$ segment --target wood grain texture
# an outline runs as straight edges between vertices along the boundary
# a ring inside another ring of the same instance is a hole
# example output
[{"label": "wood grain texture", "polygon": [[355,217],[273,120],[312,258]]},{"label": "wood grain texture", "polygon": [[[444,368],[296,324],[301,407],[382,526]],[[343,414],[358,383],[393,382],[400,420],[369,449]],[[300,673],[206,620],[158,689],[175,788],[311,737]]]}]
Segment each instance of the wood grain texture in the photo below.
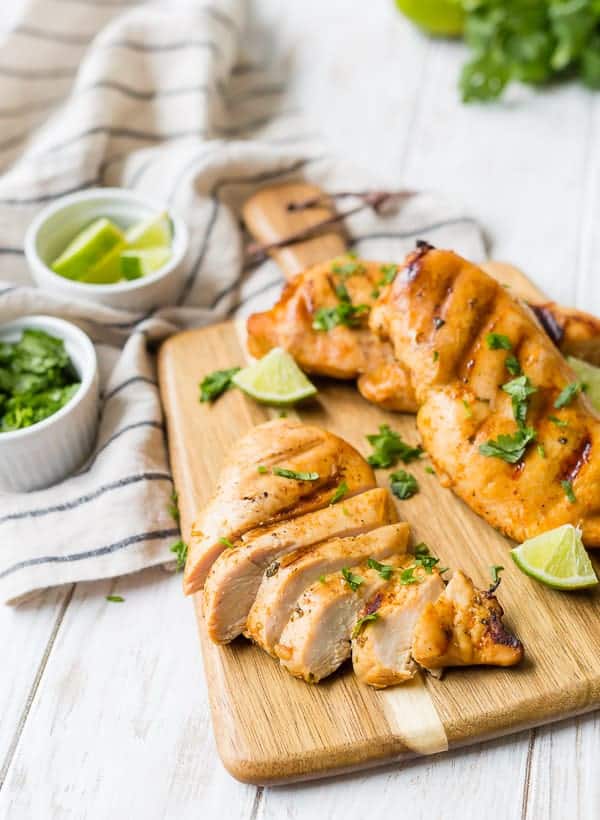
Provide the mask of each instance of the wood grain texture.
[{"label": "wood grain texture", "polygon": [[[483,587],[489,583],[488,566],[502,563],[506,568],[499,598],[507,611],[507,621],[526,645],[526,660],[517,670],[477,669],[450,671],[441,682],[427,676],[425,687],[452,748],[593,709],[600,704],[600,633],[590,626],[600,617],[600,594],[595,592],[567,595],[544,588],[520,573],[507,554],[510,544],[425,471],[426,460],[413,468],[422,491],[407,502],[398,502],[400,517],[410,523],[416,541],[426,541],[446,566],[463,568]],[[199,620],[213,719],[219,750],[227,769],[239,779],[259,784],[313,777],[404,758],[417,752],[419,738],[407,740],[382,703],[381,694],[359,685],[348,670],[313,688],[291,678],[269,657],[241,639],[227,648],[213,646],[205,637],[201,616]],[[207,501],[228,447],[252,425],[267,419],[270,412],[233,390],[211,407],[197,403],[196,384],[206,371],[243,362],[244,353],[232,323],[174,336],[160,350],[160,379],[167,418],[172,464],[181,502],[183,534],[186,538],[199,507]],[[351,386],[323,381],[319,386],[319,401],[298,412],[301,418],[340,434],[365,453],[365,435],[387,421],[410,442],[418,440],[414,417],[387,414],[365,402]],[[395,708],[402,710],[403,687],[394,689]],[[431,726],[423,726],[423,740],[430,738]],[[380,470],[379,484],[387,484],[387,473]]]}]

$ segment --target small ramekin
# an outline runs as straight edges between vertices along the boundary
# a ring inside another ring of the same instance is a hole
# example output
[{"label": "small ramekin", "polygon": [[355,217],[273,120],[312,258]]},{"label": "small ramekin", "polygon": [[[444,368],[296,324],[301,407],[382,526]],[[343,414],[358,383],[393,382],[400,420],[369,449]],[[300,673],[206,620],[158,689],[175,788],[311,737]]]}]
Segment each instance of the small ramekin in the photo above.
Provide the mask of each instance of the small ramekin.
[{"label": "small ramekin", "polygon": [[94,346],[85,333],[70,323],[60,319],[47,316],[27,316],[0,326],[0,341],[17,341],[24,329],[31,328],[39,329],[63,340],[68,354],[80,378],[81,385],[69,402],[53,415],[29,427],[14,431],[0,433],[0,492],[25,492],[49,486],[66,477],[82,464],[91,451],[97,429],[99,404],[98,366]]},{"label": "small ramekin", "polygon": [[[156,202],[127,189],[115,188],[94,188],[75,193],[61,198],[41,211],[29,226],[25,239],[25,253],[33,278],[41,288],[70,298],[85,299],[111,307],[135,311],[145,311],[176,303],[184,284],[183,262],[188,246],[188,233],[185,223],[161,202]],[[170,260],[157,271],[135,280],[104,285],[77,282],[56,274],[49,266],[77,234],[98,217],[107,217],[124,229],[164,210],[168,211],[173,229]]]}]

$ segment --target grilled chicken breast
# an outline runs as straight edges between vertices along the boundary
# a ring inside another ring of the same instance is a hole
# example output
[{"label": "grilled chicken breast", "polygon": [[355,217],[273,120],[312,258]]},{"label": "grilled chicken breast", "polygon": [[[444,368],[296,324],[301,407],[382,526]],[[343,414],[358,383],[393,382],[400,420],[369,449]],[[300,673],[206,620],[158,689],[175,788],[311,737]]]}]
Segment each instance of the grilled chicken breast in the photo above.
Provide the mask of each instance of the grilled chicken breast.
[{"label": "grilled chicken breast", "polygon": [[[311,683],[317,682],[333,673],[351,655],[351,637],[366,600],[370,600],[390,583],[386,571],[382,572],[365,562],[351,568],[351,574],[362,580],[354,589],[340,571],[328,574],[308,587],[299,598],[275,648],[275,652],[283,667],[293,675]],[[386,558],[385,567],[398,568],[410,562],[413,558],[401,553]]]},{"label": "grilled chicken breast", "polygon": [[521,662],[523,655],[523,647],[519,640],[507,631],[502,623],[503,609],[492,592],[476,590],[471,580],[461,571],[457,571],[438,600],[426,605],[417,623],[413,639],[412,656],[417,663],[430,670],[437,670],[450,666],[483,665],[511,666]]},{"label": "grilled chicken breast", "polygon": [[[278,419],[258,426],[236,443],[234,451],[223,469],[215,494],[193,525],[184,577],[184,590],[188,595],[201,588],[213,563],[229,542],[238,543],[241,536],[256,527],[297,516],[327,506],[336,487],[344,480],[348,488],[347,497],[376,486],[373,471],[357,451],[342,439],[324,430],[290,419]],[[299,480],[272,474],[276,468],[318,474],[314,480]]]},{"label": "grilled chicken breast", "polygon": [[435,568],[428,573],[422,568],[415,568],[413,572],[416,583],[403,583],[400,575],[396,574],[387,586],[367,602],[361,616],[375,615],[374,620],[365,622],[363,627],[352,641],[352,659],[354,671],[362,682],[378,689],[404,682],[414,677],[416,670],[411,654],[415,628],[420,616],[427,604],[436,601],[444,590],[444,582]]},{"label": "grilled chicken breast", "polygon": [[[405,267],[371,314],[371,329],[393,342],[396,355],[409,369],[420,407],[416,423],[441,480],[493,526],[514,539],[521,541],[564,523],[580,524],[587,546],[600,546],[600,419],[581,391],[576,390],[565,398],[564,388],[577,382],[577,378],[527,306],[517,301],[491,277],[454,253],[435,250],[424,244],[406,260]],[[508,390],[527,393],[523,402]],[[507,388],[516,377],[522,381]]]},{"label": "grilled chicken breast", "polygon": [[268,526],[257,528],[241,537],[234,548],[225,550],[214,564],[208,576],[205,587],[205,619],[209,635],[214,642],[221,643],[229,642],[244,630],[249,612],[255,599],[265,572],[285,555],[331,539],[354,536],[397,521],[397,512],[388,490],[377,488],[317,511]]},{"label": "grilled chicken breast", "polygon": [[342,323],[329,330],[316,330],[312,325],[320,309],[340,306],[340,288],[344,288],[353,305],[372,307],[384,277],[380,263],[334,260],[310,268],[297,276],[286,285],[279,300],[271,310],[250,316],[247,323],[248,349],[253,356],[260,358],[274,347],[282,347],[292,355],[304,371],[341,379],[358,379],[359,390],[368,399],[389,410],[415,412],[416,404],[407,371],[396,362],[391,346],[376,339],[367,328],[367,311],[356,316],[351,327]]},{"label": "grilled chicken breast", "polygon": [[270,654],[274,654],[274,649],[302,592],[321,576],[347,568],[366,561],[369,557],[380,562],[393,554],[406,552],[410,528],[405,522],[383,527],[355,536],[330,540],[313,548],[302,548],[283,556],[268,567],[262,581],[247,621],[246,634]]}]

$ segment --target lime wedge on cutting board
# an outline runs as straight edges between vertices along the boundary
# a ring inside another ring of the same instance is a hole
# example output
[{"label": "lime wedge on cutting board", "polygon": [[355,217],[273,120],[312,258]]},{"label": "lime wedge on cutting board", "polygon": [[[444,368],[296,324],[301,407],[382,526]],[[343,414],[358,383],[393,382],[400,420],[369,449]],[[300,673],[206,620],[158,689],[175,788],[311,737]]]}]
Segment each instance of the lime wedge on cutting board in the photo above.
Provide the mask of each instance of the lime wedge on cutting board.
[{"label": "lime wedge on cutting board", "polygon": [[122,231],[107,218],[99,218],[90,224],[73,239],[58,258],[51,265],[52,269],[61,276],[72,279],[79,279],[90,271],[101,259],[118,245],[123,243],[124,239]]},{"label": "lime wedge on cutting board", "polygon": [[162,247],[169,248],[172,240],[172,229],[170,220],[167,212],[162,212],[160,215],[154,216],[134,225],[127,230],[125,236],[126,244],[129,249],[141,249]]},{"label": "lime wedge on cutting board", "polygon": [[522,545],[511,550],[511,555],[516,564],[524,573],[546,585],[557,589],[575,590],[598,585],[598,579],[581,540],[581,531],[570,524],[567,524],[525,541]]},{"label": "lime wedge on cutting board", "polygon": [[155,271],[162,267],[169,259],[171,254],[169,247],[160,247],[136,250],[127,250],[120,253],[120,274],[126,279],[131,280],[139,278]]},{"label": "lime wedge on cutting board", "polygon": [[600,368],[594,366],[577,358],[568,356],[567,360],[569,364],[575,372],[582,383],[586,385],[586,395],[595,410],[600,411]]},{"label": "lime wedge on cutting board", "polygon": [[233,377],[232,382],[245,393],[260,402],[278,406],[287,406],[315,395],[317,391],[314,385],[310,382],[289,353],[280,348],[274,348],[266,356],[250,366],[240,371]]}]

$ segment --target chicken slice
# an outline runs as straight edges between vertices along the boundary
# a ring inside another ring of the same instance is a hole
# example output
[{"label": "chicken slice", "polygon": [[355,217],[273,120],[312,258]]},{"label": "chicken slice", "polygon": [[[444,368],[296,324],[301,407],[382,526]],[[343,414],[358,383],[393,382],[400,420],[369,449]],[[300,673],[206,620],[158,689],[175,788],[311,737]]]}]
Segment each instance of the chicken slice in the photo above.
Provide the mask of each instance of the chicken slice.
[{"label": "chicken slice", "polygon": [[361,563],[370,558],[381,561],[394,554],[406,553],[410,529],[407,523],[397,523],[355,536],[330,540],[314,548],[302,548],[280,558],[268,567],[262,581],[255,601],[248,616],[246,634],[270,654],[274,654],[274,649],[298,599],[304,590],[321,576]]},{"label": "chicken slice", "polygon": [[511,666],[521,662],[523,655],[523,647],[519,640],[507,631],[502,622],[503,610],[492,591],[477,590],[470,579],[461,571],[456,571],[444,592],[435,603],[428,603],[421,614],[414,633],[412,655],[417,663],[429,670],[437,670],[450,666],[482,665]]},{"label": "chicken slice", "polygon": [[332,674],[351,655],[351,637],[366,600],[371,600],[389,584],[389,568],[401,568],[413,560],[413,556],[398,554],[387,558],[380,571],[366,562],[352,568],[351,573],[362,581],[354,590],[340,571],[326,575],[306,589],[299,599],[275,647],[275,653],[284,668],[293,675],[313,684]]},{"label": "chicken slice", "polygon": [[265,527],[260,527],[242,536],[235,548],[225,550],[212,567],[205,584],[205,617],[209,636],[215,643],[228,643],[244,630],[248,614],[255,599],[267,567],[286,554],[315,545],[330,539],[357,535],[397,521],[397,512],[388,490],[377,488],[314,512]]},{"label": "chicken slice", "polygon": [[[373,305],[384,275],[381,263],[333,260],[312,267],[299,274],[285,287],[279,300],[271,310],[251,315],[247,321],[248,349],[253,356],[260,358],[274,347],[282,347],[292,355],[304,371],[341,379],[359,379],[358,388],[365,397],[386,409],[408,412],[416,412],[415,398],[406,369],[397,363],[390,345],[375,338],[367,326],[367,314],[356,317],[356,325],[352,327],[341,324],[327,331],[313,329],[313,320],[318,309],[340,306],[339,287],[345,287],[353,305]],[[337,270],[355,270],[350,274],[340,274]]]},{"label": "chicken slice", "polygon": [[[396,354],[410,370],[420,408],[416,422],[440,479],[492,525],[518,542],[565,523],[581,524],[585,544],[600,547],[600,419],[581,391],[558,401],[564,389],[578,379],[541,327],[533,312],[483,271],[451,252],[435,250],[424,244],[408,258],[405,267],[371,315],[371,327],[393,341]],[[518,444],[525,435],[515,420],[515,407],[503,387],[521,371],[533,389],[521,423],[528,439],[520,452]]]},{"label": "chicken slice", "polygon": [[[192,528],[184,579],[184,592],[190,594],[201,588],[213,563],[225,547],[227,541],[237,541],[243,534],[256,527],[297,516],[327,506],[336,487],[344,481],[348,488],[346,498],[375,486],[374,472],[359,453],[344,440],[320,428],[285,418],[271,421],[256,427],[237,443],[221,473],[215,495],[200,514]],[[291,471],[317,473],[316,480],[301,480],[274,475],[273,468],[285,468]]]},{"label": "chicken slice", "polygon": [[428,572],[420,567],[415,567],[412,572],[413,583],[403,582],[402,574],[396,574],[388,586],[366,603],[363,615],[375,615],[374,620],[365,622],[364,626],[352,641],[352,659],[354,671],[362,682],[378,689],[401,683],[414,677],[417,669],[411,655],[414,631],[420,616],[427,604],[436,601],[444,590],[444,582],[435,567]]}]

